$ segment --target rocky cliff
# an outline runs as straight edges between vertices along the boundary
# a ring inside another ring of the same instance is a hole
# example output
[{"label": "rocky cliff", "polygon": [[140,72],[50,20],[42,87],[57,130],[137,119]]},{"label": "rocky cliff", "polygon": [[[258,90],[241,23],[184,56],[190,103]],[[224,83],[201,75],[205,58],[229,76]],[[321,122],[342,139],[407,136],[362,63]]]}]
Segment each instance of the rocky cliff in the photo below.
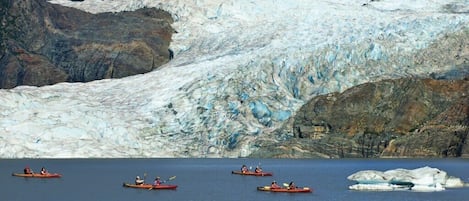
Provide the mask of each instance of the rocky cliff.
[{"label": "rocky cliff", "polygon": [[254,156],[269,155],[276,157],[310,157],[314,156],[325,157],[421,157],[460,157],[469,155],[469,146],[467,142],[469,131],[469,79],[455,80],[442,80],[407,78],[363,84],[349,89],[341,93],[333,93],[316,97],[303,106],[294,118],[293,127],[295,138],[280,144],[272,145]]},{"label": "rocky cliff", "polygon": [[0,9],[0,17],[2,25],[0,32],[1,43],[0,48],[0,88],[12,88],[19,85],[43,86],[63,82],[85,82],[108,78],[119,78],[149,72],[168,62],[170,56],[168,49],[172,34],[174,31],[171,26],[172,18],[168,13],[154,8],[143,8],[133,12],[126,12],[93,14],[76,9],[48,3],[44,0],[26,0],[24,1],[2,1]]}]

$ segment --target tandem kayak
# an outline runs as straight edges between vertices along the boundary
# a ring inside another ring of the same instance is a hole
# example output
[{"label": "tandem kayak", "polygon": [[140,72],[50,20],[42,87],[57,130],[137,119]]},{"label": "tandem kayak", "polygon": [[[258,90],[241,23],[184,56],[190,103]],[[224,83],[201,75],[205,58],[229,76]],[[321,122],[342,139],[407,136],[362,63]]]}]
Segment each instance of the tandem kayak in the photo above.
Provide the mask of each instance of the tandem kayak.
[{"label": "tandem kayak", "polygon": [[263,191],[278,192],[295,193],[311,193],[312,191],[312,189],[308,187],[298,187],[293,189],[283,188],[272,188],[269,186],[261,186],[256,188],[258,189],[256,190]]},{"label": "tandem kayak", "polygon": [[151,190],[170,189],[176,189],[177,187],[177,185],[169,185],[163,184],[159,185],[145,184],[138,185],[136,184],[123,183],[124,188],[125,187],[134,188],[146,189]]},{"label": "tandem kayak", "polygon": [[12,173],[12,176],[22,177],[31,178],[58,178],[62,177],[62,175],[57,173],[50,173],[46,174],[34,173],[30,174],[18,173]]},{"label": "tandem kayak", "polygon": [[261,172],[257,173],[252,171],[244,172],[244,173],[241,171],[232,171],[232,174],[246,175],[251,176],[271,176],[274,174],[270,172]]}]

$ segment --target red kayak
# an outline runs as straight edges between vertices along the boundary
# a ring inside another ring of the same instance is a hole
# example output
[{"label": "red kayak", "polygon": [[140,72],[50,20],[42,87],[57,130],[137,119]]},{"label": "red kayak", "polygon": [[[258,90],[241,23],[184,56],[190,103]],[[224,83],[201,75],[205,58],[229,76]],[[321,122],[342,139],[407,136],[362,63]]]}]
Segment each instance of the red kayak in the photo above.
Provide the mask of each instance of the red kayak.
[{"label": "red kayak", "polygon": [[58,178],[62,177],[62,175],[57,173],[49,173],[45,174],[35,173],[30,174],[18,173],[12,173],[12,176],[22,177],[31,178]]},{"label": "red kayak", "polygon": [[125,187],[134,188],[146,189],[151,190],[170,189],[176,189],[177,187],[177,185],[167,185],[163,184],[159,185],[145,184],[138,185],[136,184],[123,183],[124,188]]},{"label": "red kayak", "polygon": [[308,187],[298,187],[293,189],[283,188],[272,188],[269,186],[261,186],[256,188],[258,189],[256,190],[263,191],[278,192],[295,193],[311,193],[312,191],[312,189]]},{"label": "red kayak", "polygon": [[241,171],[232,171],[232,174],[246,175],[251,176],[273,176],[273,173],[269,172],[261,172],[257,173],[252,171],[244,172],[244,173]]}]

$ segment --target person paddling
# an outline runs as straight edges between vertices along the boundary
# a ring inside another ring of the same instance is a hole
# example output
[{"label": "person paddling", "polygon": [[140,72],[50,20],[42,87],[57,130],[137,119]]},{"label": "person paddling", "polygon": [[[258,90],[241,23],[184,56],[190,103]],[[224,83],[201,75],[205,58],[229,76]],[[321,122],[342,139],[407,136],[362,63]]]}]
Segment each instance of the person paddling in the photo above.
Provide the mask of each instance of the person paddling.
[{"label": "person paddling", "polygon": [[276,181],[273,181],[271,185],[271,188],[274,189],[280,189],[281,188],[277,183]]},{"label": "person paddling", "polygon": [[41,170],[40,174],[41,173],[43,175],[44,175],[48,174],[47,169],[46,171],[45,167],[42,167]]},{"label": "person paddling", "polygon": [[143,185],[144,184],[144,180],[142,179],[138,176],[136,176],[135,183],[137,185]]},{"label": "person paddling", "polygon": [[161,182],[160,177],[156,177],[153,184],[154,186],[158,186],[162,184],[162,180]]},{"label": "person paddling", "polygon": [[246,165],[242,165],[241,171],[243,172],[241,173],[247,173],[248,171],[248,169]]},{"label": "person paddling", "polygon": [[24,169],[24,174],[33,174],[33,172],[29,166],[26,166]]},{"label": "person paddling", "polygon": [[296,189],[296,186],[292,180],[289,184],[288,189]]},{"label": "person paddling", "polygon": [[262,171],[262,170],[258,165],[255,169],[256,174],[257,173],[261,173]]}]

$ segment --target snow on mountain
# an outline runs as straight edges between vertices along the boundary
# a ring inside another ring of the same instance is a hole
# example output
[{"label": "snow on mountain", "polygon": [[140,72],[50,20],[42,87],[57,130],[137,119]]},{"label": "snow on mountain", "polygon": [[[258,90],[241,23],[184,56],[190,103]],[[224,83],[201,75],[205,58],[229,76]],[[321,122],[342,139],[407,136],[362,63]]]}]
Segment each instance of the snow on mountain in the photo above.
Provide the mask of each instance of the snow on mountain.
[{"label": "snow on mountain", "polygon": [[107,157],[247,157],[257,146],[256,139],[276,140],[291,137],[291,133],[275,135],[273,131],[283,126],[303,103],[316,95],[343,90],[361,83],[383,79],[407,76],[426,76],[431,72],[445,72],[455,68],[452,64],[433,66],[415,66],[413,55],[422,50],[446,34],[466,29],[469,21],[469,5],[467,0],[450,2],[445,0],[386,0],[376,1],[352,0],[348,1],[270,0],[255,1],[239,0],[224,1],[218,0],[86,0],[82,2],[74,2],[67,0],[52,0],[48,2],[78,8],[92,13],[130,11],[145,7],[157,7],[170,12],[175,20],[173,26],[178,33],[174,35],[171,47],[176,57],[159,70],[150,73],[119,79],[94,81],[89,83],[64,83],[43,87],[19,87],[9,90],[0,90],[0,158],[41,157],[50,158]]}]

